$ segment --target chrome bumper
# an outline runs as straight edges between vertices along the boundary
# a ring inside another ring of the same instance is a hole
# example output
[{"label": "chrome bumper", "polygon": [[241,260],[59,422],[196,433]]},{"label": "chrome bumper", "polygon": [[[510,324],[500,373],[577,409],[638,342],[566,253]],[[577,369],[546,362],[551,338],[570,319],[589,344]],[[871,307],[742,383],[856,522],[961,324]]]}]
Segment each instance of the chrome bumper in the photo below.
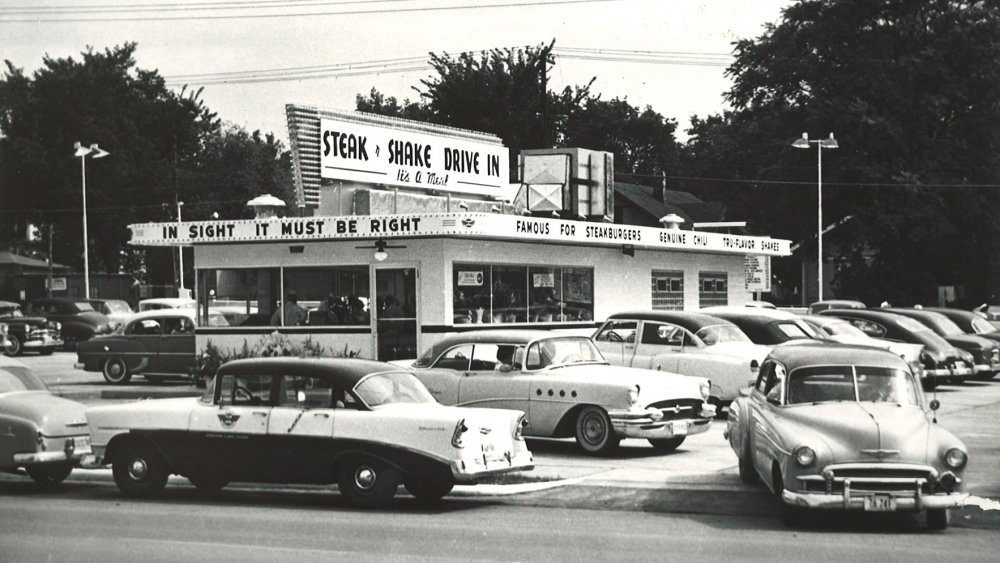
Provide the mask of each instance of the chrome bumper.
[{"label": "chrome bumper", "polygon": [[[782,492],[782,499],[786,504],[814,509],[864,510],[865,495],[852,495],[850,490],[846,489],[842,494],[834,494],[793,492],[786,490]],[[922,495],[918,490],[915,495],[912,491],[898,492],[877,493],[881,495],[891,495],[895,500],[897,511],[918,511],[930,509],[941,509],[961,506],[964,499],[968,497],[968,493],[941,493],[929,495]]]},{"label": "chrome bumper", "polygon": [[926,376],[935,377],[944,377],[967,376],[972,374],[973,370],[968,367],[963,367],[961,368],[947,368],[925,369],[924,372]]},{"label": "chrome bumper", "polygon": [[24,349],[31,350],[41,348],[58,347],[62,347],[64,344],[63,340],[59,339],[46,338],[44,339],[38,339],[28,340],[23,343]]},{"label": "chrome bumper", "polygon": [[483,477],[517,471],[529,470],[534,468],[533,456],[530,451],[525,450],[499,459],[489,459],[484,456],[471,457],[451,460],[451,469],[452,475],[457,483],[474,483],[479,479]]},{"label": "chrome bumper", "polygon": [[704,433],[709,429],[711,422],[710,418],[685,419],[665,421],[626,419],[616,418],[612,413],[611,422],[616,434],[620,437],[625,438],[654,439],[667,439],[682,436]]},{"label": "chrome bumper", "polygon": [[76,452],[56,451],[48,451],[44,452],[39,452],[14,454],[13,459],[14,463],[18,465],[31,465],[71,461],[79,461],[89,454],[89,452],[81,451]]}]

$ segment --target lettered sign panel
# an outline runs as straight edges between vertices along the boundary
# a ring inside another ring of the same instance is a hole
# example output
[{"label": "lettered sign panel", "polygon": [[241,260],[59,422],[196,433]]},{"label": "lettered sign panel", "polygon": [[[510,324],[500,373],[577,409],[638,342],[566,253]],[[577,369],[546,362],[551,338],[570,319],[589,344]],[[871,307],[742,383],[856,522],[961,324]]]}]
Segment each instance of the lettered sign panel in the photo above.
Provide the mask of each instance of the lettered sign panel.
[{"label": "lettered sign panel", "polygon": [[509,170],[508,149],[499,143],[479,142],[426,132],[411,131],[326,117],[322,117],[320,132],[320,161],[322,178],[327,179],[475,194],[502,195],[501,190],[509,186]]}]

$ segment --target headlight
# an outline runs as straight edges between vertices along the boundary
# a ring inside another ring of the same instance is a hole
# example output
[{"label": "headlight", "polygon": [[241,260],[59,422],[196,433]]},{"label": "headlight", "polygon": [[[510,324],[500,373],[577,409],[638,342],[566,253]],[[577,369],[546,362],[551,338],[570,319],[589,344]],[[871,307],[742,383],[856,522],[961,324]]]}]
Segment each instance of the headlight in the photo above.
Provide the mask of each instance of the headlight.
[{"label": "headlight", "polygon": [[963,468],[967,461],[967,454],[959,448],[953,447],[946,451],[943,457],[945,463],[949,468],[958,469]]},{"label": "headlight", "polygon": [[631,407],[637,404],[639,400],[640,389],[640,385],[635,385],[629,389],[628,393],[629,403]]},{"label": "headlight", "polygon": [[710,380],[704,380],[699,386],[700,393],[703,400],[707,400],[709,398],[711,390],[711,384]]},{"label": "headlight", "polygon": [[454,431],[452,439],[452,445],[457,448],[463,448],[463,435],[468,429],[465,424],[465,420],[461,419],[457,424]]},{"label": "headlight", "polygon": [[793,456],[797,464],[804,467],[810,467],[816,460],[816,455],[813,449],[807,446],[800,446],[793,451]]},{"label": "headlight", "polygon": [[959,357],[970,365],[975,363],[975,358],[973,354],[965,350],[958,350]]}]

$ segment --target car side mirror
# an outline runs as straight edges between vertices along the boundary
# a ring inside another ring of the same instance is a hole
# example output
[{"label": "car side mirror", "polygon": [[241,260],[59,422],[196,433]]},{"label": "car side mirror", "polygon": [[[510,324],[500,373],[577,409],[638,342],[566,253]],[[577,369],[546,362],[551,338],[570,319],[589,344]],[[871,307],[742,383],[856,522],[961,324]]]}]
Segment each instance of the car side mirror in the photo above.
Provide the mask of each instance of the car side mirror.
[{"label": "car side mirror", "polygon": [[937,411],[940,407],[940,402],[936,399],[934,399],[930,401],[929,406],[932,411]]}]

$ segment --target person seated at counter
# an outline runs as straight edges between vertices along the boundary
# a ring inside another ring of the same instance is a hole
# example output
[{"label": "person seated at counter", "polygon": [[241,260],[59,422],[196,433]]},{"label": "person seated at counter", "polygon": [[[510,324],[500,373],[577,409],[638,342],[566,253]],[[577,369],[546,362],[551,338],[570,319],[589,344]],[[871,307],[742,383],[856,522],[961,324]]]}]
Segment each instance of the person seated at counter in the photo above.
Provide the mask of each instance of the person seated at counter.
[{"label": "person seated at counter", "polygon": [[[307,311],[298,304],[297,292],[291,289],[287,294],[284,304],[280,305],[270,319],[270,324],[274,326],[297,326],[305,324],[307,317]],[[284,319],[284,323],[282,325],[282,319]]]}]

